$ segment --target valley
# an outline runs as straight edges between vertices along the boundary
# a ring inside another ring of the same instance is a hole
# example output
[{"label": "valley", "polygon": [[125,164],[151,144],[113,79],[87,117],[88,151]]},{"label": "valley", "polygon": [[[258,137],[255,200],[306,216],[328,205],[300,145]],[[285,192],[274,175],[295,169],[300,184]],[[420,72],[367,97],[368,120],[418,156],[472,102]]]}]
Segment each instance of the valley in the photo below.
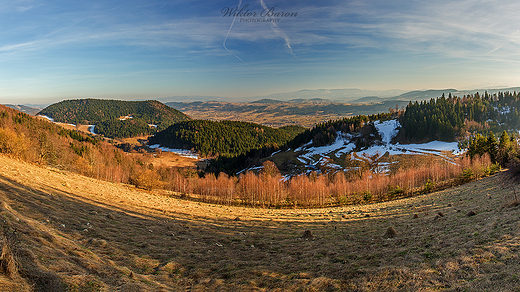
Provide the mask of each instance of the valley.
[{"label": "valley", "polygon": [[288,102],[269,100],[261,100],[254,102],[242,103],[220,102],[209,101],[207,102],[169,102],[165,104],[183,112],[195,119],[199,119],[217,121],[229,120],[251,122],[273,127],[280,127],[290,125],[297,125],[309,128],[317,124],[329,121],[357,115],[364,115],[387,111],[391,108],[407,106],[408,101],[398,100],[386,100],[364,103],[343,103],[327,101],[321,101],[303,100],[299,102]]},{"label": "valley", "polygon": [[[505,130],[498,139],[491,130],[516,126],[518,95],[510,93],[493,97],[472,96],[440,98],[407,106],[407,112],[402,109],[367,116],[361,115],[320,123],[309,129],[298,127],[273,128],[244,122],[188,120],[172,124],[149,139],[146,135],[112,139],[79,131],[67,120],[59,125],[0,106],[0,213],[3,219],[0,223],[0,288],[9,291],[342,291],[492,290],[496,285],[506,290],[518,287],[518,225],[520,199],[516,196],[518,182],[510,176],[520,170],[514,133],[510,138]],[[253,166],[238,173],[214,171],[215,166],[198,159],[200,154],[216,157],[214,164],[235,169],[244,162]],[[465,138],[470,126],[490,130],[469,137],[462,152],[455,138]],[[170,153],[168,147],[191,148],[188,156]],[[413,131],[418,127],[428,134],[414,140]],[[500,171],[500,165],[513,166],[511,171]]]}]

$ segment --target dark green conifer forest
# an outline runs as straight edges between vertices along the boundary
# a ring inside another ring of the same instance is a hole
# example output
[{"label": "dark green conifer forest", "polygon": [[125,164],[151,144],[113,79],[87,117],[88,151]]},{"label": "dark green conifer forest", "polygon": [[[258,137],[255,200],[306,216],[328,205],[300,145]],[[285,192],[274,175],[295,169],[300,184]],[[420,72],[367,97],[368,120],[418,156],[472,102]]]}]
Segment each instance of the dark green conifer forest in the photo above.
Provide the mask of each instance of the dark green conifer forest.
[{"label": "dark green conifer forest", "polygon": [[483,96],[478,93],[461,97],[443,96],[439,98],[421,102],[410,102],[406,108],[406,110],[399,120],[402,127],[401,137],[410,142],[422,142],[434,140],[453,141],[457,138],[461,139],[472,133],[493,131],[498,132],[505,130],[511,131],[520,127],[520,114],[518,111],[520,104],[520,96],[515,92],[501,92],[491,95],[486,92]]},{"label": "dark green conifer forest", "polygon": [[158,133],[149,139],[149,144],[159,144],[163,146],[172,148],[193,149],[203,155],[233,157],[244,154],[251,150],[270,147],[277,148],[284,145],[305,128],[299,127],[293,127],[277,129],[253,123],[234,121],[222,121],[218,122],[205,120],[193,120],[176,123],[165,130]]},{"label": "dark green conifer forest", "polygon": [[[82,125],[91,124],[96,125],[96,132],[110,138],[115,138],[130,137],[151,134],[158,130],[162,130],[177,122],[192,119],[183,113],[154,100],[146,101],[132,101],[110,100],[88,99],[81,99],[79,100],[66,100],[49,106],[37,114],[52,117],[55,122],[69,123],[77,125],[84,124]],[[123,121],[118,119],[122,117],[132,117]]]}]

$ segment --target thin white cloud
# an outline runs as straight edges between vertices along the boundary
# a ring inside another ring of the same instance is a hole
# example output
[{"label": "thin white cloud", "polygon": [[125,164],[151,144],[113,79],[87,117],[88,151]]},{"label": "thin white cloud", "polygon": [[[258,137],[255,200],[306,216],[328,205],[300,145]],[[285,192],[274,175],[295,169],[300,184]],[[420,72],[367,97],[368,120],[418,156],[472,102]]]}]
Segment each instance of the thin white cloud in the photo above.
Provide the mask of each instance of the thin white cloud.
[{"label": "thin white cloud", "polygon": [[[284,31],[278,27],[278,26],[275,22],[271,22],[273,31],[279,35],[284,39],[285,43],[285,45],[288,49],[291,55],[295,56],[292,49],[291,45],[291,41],[290,39]],[[269,9],[265,3],[264,0],[260,0],[261,6],[265,9],[263,10],[268,11]]]},{"label": "thin white cloud", "polygon": [[[238,55],[228,49],[226,45],[226,42],[233,27],[235,23],[237,16],[234,16],[229,28],[223,41],[223,43],[222,45],[226,51],[232,54],[239,60],[244,63],[245,63]],[[239,0],[239,3],[237,7],[237,10],[240,10],[242,2],[242,0]]]},{"label": "thin white cloud", "polygon": [[[113,20],[110,13],[96,15],[80,14],[68,15],[69,19],[62,22],[61,27],[48,28],[48,32],[38,36],[8,42],[0,40],[0,61],[18,55],[22,58],[24,53],[34,54],[51,51],[58,48],[68,48],[106,46],[132,46],[146,50],[157,48],[172,48],[179,57],[220,56],[229,52],[239,57],[241,47],[231,45],[238,41],[253,43],[263,43],[283,39],[285,48],[292,54],[298,54],[300,61],[307,61],[312,55],[316,59],[335,60],[340,55],[348,55],[349,50],[373,49],[382,51],[426,55],[434,54],[442,57],[482,60],[518,61],[520,57],[520,19],[515,11],[520,11],[520,4],[515,1],[488,2],[452,1],[417,2],[410,6],[397,2],[394,7],[386,2],[352,1],[331,6],[308,4],[291,8],[298,13],[298,17],[283,20],[279,23],[270,23],[254,25],[230,23],[231,18],[223,18],[217,10],[214,16],[197,16],[147,22]],[[11,29],[10,34],[21,34],[19,26]],[[265,9],[271,4],[260,0],[261,6]],[[268,25],[275,33],[265,33]],[[29,31],[35,25],[28,25],[25,29]]]}]

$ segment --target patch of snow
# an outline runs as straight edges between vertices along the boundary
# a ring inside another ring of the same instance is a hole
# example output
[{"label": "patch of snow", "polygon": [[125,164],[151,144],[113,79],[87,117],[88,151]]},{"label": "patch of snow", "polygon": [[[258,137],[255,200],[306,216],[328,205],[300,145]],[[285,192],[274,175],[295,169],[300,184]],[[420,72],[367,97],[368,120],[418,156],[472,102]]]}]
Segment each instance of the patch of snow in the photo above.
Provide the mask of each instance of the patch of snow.
[{"label": "patch of snow", "polygon": [[387,143],[387,144],[391,142],[392,138],[396,136],[398,132],[397,128],[400,126],[399,122],[396,120],[390,120],[382,122],[380,121],[375,121],[374,124],[376,128],[380,134],[382,138],[382,142]]},{"label": "patch of snow", "polygon": [[129,119],[133,119],[133,116],[131,115],[126,115],[128,116],[120,117],[119,120],[123,121]]},{"label": "patch of snow", "polygon": [[184,157],[198,160],[199,158],[199,156],[191,151],[190,150],[180,149],[174,149],[165,147],[161,147],[160,144],[153,144],[155,145],[150,145],[149,148],[154,149],[159,149],[162,151],[167,152],[171,152],[181,156]]},{"label": "patch of snow", "polygon": [[327,163],[326,166],[332,168],[337,169],[341,169],[344,168],[340,166],[340,165],[332,163]]},{"label": "patch of snow", "polygon": [[316,155],[322,155],[322,156],[338,149],[344,146],[346,141],[345,137],[343,136],[341,132],[337,132],[337,135],[336,140],[332,144],[324,146],[317,147],[313,147],[306,149],[308,151],[305,156]]},{"label": "patch of snow", "polygon": [[49,120],[50,122],[54,122],[54,119],[45,115],[38,115],[38,117],[42,117]]},{"label": "patch of snow", "polygon": [[265,167],[263,166],[256,166],[258,167],[253,167],[244,169],[236,173],[237,175],[242,173],[243,172],[249,171],[252,170],[257,170],[262,169]]},{"label": "patch of snow", "polygon": [[94,134],[92,135],[97,135],[95,132],[95,125],[87,125],[90,133]]},{"label": "patch of snow", "polygon": [[304,164],[307,164],[307,162],[300,157],[296,157],[297,160]]},{"label": "patch of snow", "polygon": [[340,157],[342,155],[346,153],[350,153],[351,152],[355,149],[355,144],[353,143],[349,143],[345,146],[347,147],[340,148],[335,154],[336,157]]},{"label": "patch of snow", "polygon": [[[412,155],[434,155],[450,163],[455,163],[454,158],[450,155],[459,155],[464,153],[464,151],[458,150],[458,142],[452,142],[432,141],[427,143],[417,144],[391,144],[391,140],[398,132],[400,125],[397,120],[383,121],[385,122],[377,121],[373,123],[381,136],[382,141],[368,148],[358,152],[353,152],[356,147],[351,138],[355,136],[349,134],[337,133],[337,138],[332,144],[319,147],[310,147],[312,141],[294,150],[301,153],[296,158],[308,168],[308,172],[320,165],[338,169],[342,169],[339,165],[332,163],[330,157],[339,157],[344,154],[352,154],[350,159],[372,163],[376,163],[384,154],[395,155],[405,154]],[[379,163],[376,171],[380,173],[385,173],[389,172],[390,163]]]},{"label": "patch of snow", "polygon": [[149,127],[153,128],[157,128],[157,125],[153,124],[148,124]]},{"label": "patch of snow", "polygon": [[511,111],[510,107],[508,106],[506,106],[501,108],[495,107],[494,107],[497,112],[501,115],[509,114]]},{"label": "patch of snow", "polygon": [[311,140],[311,141],[307,143],[302,146],[295,149],[294,152],[298,152],[303,150],[304,148],[305,147],[310,146],[313,142],[313,140]]},{"label": "patch of snow", "polygon": [[271,158],[272,157],[276,154],[282,151],[280,150],[274,152],[271,154]]}]

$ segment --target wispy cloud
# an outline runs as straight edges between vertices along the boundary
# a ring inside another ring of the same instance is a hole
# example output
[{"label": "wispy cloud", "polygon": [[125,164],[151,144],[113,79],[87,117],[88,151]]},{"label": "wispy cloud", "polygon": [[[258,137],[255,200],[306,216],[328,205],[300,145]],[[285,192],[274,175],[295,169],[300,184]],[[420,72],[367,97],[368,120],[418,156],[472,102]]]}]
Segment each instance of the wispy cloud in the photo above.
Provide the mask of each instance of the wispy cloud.
[{"label": "wispy cloud", "polygon": [[[291,55],[295,56],[292,49],[291,45],[291,41],[290,39],[284,31],[278,27],[278,26],[275,22],[271,22],[272,28],[275,33],[281,36],[284,40],[285,41],[285,45],[288,49]],[[260,0],[261,5],[264,9],[264,11],[269,11],[269,9],[265,3],[264,0]]]},{"label": "wispy cloud", "polygon": [[[237,16],[234,16],[229,28],[223,41],[223,46],[226,51],[232,54],[239,60],[244,63],[245,63],[241,58],[234,53],[229,50],[226,45],[226,42],[233,27],[237,18]],[[237,5],[237,10],[240,10],[242,4],[242,0],[240,0],[238,6]]]},{"label": "wispy cloud", "polygon": [[[42,77],[33,73],[36,64],[55,74],[57,80],[84,64],[86,68],[77,78],[92,79],[98,69],[101,76],[113,76],[121,80],[134,75],[153,75],[178,76],[192,74],[193,78],[225,80],[226,76],[250,78],[249,83],[262,82],[260,76],[289,76],[295,80],[301,80],[301,74],[329,74],[342,86],[346,76],[361,79],[359,72],[372,76],[382,71],[405,73],[400,67],[412,68],[419,67],[438,72],[469,65],[472,70],[480,69],[492,71],[505,66],[512,77],[520,76],[520,70],[516,69],[520,61],[520,2],[510,0],[498,1],[449,0],[431,1],[395,1],[377,0],[313,1],[309,0],[291,1],[258,0],[247,2],[250,8],[259,11],[275,6],[278,10],[297,12],[298,16],[293,18],[281,18],[279,22],[259,23],[241,23],[238,18],[223,17],[220,9],[231,4],[245,5],[243,0],[218,0],[210,4],[191,0],[125,1],[97,0],[69,3],[60,1],[22,0],[0,1],[0,77],[13,76],[13,67],[19,74],[19,80],[32,81]],[[42,69],[41,76],[48,73]],[[397,74],[392,80],[401,78]]]}]

